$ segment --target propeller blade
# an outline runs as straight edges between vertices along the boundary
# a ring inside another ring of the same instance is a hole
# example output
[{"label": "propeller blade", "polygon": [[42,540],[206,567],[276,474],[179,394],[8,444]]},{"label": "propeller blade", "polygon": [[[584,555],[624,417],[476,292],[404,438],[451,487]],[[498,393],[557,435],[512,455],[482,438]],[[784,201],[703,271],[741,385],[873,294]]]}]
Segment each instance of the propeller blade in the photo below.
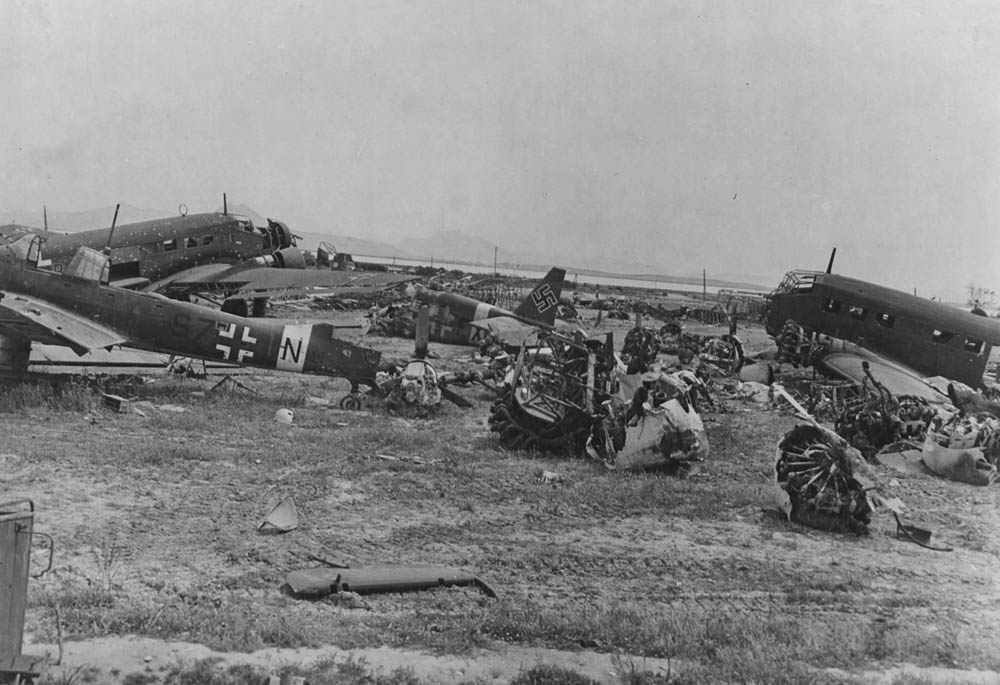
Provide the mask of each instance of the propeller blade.
[{"label": "propeller blade", "polygon": [[415,335],[415,343],[414,356],[418,359],[424,359],[428,352],[430,328],[429,307],[423,304],[418,311]]}]

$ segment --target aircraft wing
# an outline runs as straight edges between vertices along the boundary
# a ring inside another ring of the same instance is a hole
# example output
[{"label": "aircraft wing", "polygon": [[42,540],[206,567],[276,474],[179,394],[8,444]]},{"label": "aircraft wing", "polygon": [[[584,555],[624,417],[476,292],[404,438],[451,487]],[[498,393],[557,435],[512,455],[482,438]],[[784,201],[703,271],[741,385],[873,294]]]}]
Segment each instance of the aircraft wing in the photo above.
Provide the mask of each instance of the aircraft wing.
[{"label": "aircraft wing", "polygon": [[866,378],[862,363],[867,362],[872,376],[895,396],[909,395],[923,398],[931,403],[945,403],[949,401],[948,397],[923,380],[916,372],[878,357],[873,353],[866,351],[865,355],[849,352],[834,352],[827,355],[822,359],[822,365],[831,372],[845,379],[861,382]]},{"label": "aircraft wing", "polygon": [[252,296],[309,295],[357,295],[369,293],[418,279],[414,276],[382,272],[342,271],[319,269],[286,269],[263,266],[210,264],[186,270],[152,285],[147,289],[171,296],[209,292],[220,292],[229,297],[239,295]]},{"label": "aircraft wing", "polygon": [[94,349],[106,349],[129,341],[116,331],[94,321],[36,298],[21,294],[0,291],[0,333],[43,343],[68,346],[81,355]]}]

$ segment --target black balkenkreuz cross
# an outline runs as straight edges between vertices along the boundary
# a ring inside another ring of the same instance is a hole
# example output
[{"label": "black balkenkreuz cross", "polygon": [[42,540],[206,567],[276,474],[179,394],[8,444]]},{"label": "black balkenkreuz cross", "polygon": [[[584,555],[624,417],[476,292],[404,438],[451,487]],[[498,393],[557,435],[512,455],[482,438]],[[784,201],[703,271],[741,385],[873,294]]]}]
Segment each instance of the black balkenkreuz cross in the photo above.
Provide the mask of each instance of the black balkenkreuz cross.
[{"label": "black balkenkreuz cross", "polygon": [[245,326],[234,323],[225,324],[219,323],[218,337],[222,340],[216,344],[216,349],[222,352],[222,358],[226,360],[241,363],[245,360],[253,358],[253,352],[251,348],[256,342],[256,338],[251,336],[250,326]]}]

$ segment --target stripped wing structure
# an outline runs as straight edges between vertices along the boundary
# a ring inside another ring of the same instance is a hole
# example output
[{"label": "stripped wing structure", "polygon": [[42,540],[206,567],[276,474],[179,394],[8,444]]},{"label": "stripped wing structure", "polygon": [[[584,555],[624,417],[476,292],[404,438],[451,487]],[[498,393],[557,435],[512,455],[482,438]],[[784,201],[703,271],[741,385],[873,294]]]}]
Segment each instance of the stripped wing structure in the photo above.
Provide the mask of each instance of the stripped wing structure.
[{"label": "stripped wing structure", "polygon": [[39,299],[25,295],[0,291],[0,334],[27,339],[49,344],[68,345],[80,354],[97,349],[105,349],[128,342],[127,338],[110,328]]}]

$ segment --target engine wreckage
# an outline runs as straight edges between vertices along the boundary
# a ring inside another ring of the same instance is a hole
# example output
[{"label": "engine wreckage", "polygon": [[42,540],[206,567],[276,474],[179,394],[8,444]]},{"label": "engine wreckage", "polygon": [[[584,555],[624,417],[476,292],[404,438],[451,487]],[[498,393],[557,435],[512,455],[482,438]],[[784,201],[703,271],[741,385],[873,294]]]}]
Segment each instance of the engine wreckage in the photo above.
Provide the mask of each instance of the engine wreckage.
[{"label": "engine wreckage", "polygon": [[872,481],[864,475],[869,469],[861,454],[838,435],[816,424],[800,424],[783,436],[776,446],[775,480],[779,489],[777,497],[779,506],[789,519],[809,526],[826,530],[865,534],[871,521],[874,505],[868,494]]}]

